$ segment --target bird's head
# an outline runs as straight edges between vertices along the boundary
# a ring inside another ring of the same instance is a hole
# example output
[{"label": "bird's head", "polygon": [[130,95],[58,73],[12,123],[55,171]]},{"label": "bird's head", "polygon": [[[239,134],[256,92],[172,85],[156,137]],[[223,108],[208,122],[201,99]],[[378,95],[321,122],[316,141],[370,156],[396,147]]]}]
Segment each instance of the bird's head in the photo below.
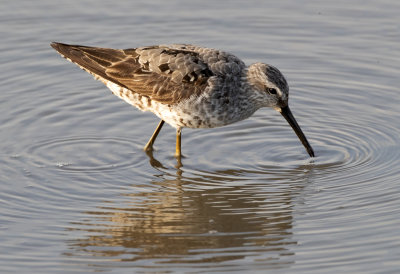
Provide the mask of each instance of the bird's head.
[{"label": "bird's head", "polygon": [[247,80],[250,85],[258,107],[271,107],[280,112],[290,125],[291,126],[311,157],[314,157],[314,152],[312,148],[294,117],[288,105],[289,93],[289,86],[283,74],[275,67],[262,63],[255,63],[248,68],[247,75]]},{"label": "bird's head", "polygon": [[279,108],[287,106],[288,104],[289,87],[285,78],[281,72],[276,68],[272,66],[262,63],[256,63],[251,65],[248,69],[247,76],[249,82],[252,87],[254,93],[256,93],[257,99],[261,107],[268,107]]}]

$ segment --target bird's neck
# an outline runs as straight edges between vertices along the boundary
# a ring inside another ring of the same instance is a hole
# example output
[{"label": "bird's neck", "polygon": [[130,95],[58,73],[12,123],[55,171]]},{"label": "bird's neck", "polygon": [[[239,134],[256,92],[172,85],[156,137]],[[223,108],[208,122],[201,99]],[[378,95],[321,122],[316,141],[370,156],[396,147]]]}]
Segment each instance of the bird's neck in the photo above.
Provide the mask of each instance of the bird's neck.
[{"label": "bird's neck", "polygon": [[243,120],[253,115],[258,109],[262,107],[261,101],[258,97],[258,94],[254,92],[254,87],[248,77],[247,69],[242,77],[241,85],[236,94],[236,100],[234,100],[234,108],[236,111],[231,115],[235,116],[237,121]]}]

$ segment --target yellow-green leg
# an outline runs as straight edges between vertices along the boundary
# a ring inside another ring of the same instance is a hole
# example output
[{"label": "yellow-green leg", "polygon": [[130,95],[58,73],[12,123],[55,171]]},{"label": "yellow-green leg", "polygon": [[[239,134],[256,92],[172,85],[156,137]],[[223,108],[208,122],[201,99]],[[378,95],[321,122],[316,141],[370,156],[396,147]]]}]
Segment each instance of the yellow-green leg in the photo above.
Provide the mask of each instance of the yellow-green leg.
[{"label": "yellow-green leg", "polygon": [[175,158],[176,156],[179,160],[181,157],[181,128],[178,128],[176,134],[176,147]]},{"label": "yellow-green leg", "polygon": [[164,123],[164,120],[161,120],[158,125],[156,129],[148,142],[145,146],[144,149],[146,151],[152,150],[153,149],[153,145]]}]

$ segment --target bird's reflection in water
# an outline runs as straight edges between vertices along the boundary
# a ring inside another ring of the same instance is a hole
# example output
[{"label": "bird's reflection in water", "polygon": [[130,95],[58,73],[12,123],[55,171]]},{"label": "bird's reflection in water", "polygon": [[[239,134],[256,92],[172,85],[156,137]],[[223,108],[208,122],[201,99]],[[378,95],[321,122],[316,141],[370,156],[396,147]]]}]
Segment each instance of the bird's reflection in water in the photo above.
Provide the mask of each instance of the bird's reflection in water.
[{"label": "bird's reflection in water", "polygon": [[[98,210],[90,212],[83,212],[82,221],[71,224],[70,230],[85,231],[84,237],[68,242],[70,249],[66,256],[77,256],[83,252],[87,255],[106,257],[115,261],[133,262],[145,265],[158,263],[164,266],[174,263],[195,264],[213,264],[251,258],[253,263],[269,265],[275,267],[286,267],[293,263],[291,247],[297,244],[292,238],[292,222],[293,200],[301,191],[306,182],[307,174],[304,173],[304,166],[291,171],[272,175],[266,172],[263,177],[260,171],[254,172],[243,170],[228,170],[209,173],[204,172],[200,175],[191,174],[186,177],[180,172],[176,175],[166,174],[163,179],[146,183],[132,183],[134,190],[130,193],[121,194],[121,200],[107,201],[98,206]],[[163,168],[162,164],[151,155],[150,162],[158,168]],[[242,179],[250,176],[264,178],[257,182]],[[303,181],[299,180],[299,174],[303,174]],[[286,182],[286,186],[276,182]],[[289,179],[296,178],[296,182]]]},{"label": "bird's reflection in water", "polygon": [[147,155],[148,156],[150,165],[157,169],[159,168],[166,169],[162,163],[155,158],[154,159],[153,150],[146,150],[145,152]]}]

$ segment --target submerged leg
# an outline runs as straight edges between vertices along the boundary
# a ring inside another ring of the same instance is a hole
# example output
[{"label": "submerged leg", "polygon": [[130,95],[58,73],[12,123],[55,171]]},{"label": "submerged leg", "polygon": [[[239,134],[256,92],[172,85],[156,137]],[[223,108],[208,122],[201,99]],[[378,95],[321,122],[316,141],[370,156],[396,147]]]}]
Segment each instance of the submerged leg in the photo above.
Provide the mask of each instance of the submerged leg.
[{"label": "submerged leg", "polygon": [[176,156],[179,160],[181,157],[181,128],[178,128],[176,134],[176,147],[175,158]]},{"label": "submerged leg", "polygon": [[164,120],[161,120],[158,125],[156,129],[146,145],[145,144],[144,150],[147,151],[151,150],[153,149],[153,145],[164,123]]}]

